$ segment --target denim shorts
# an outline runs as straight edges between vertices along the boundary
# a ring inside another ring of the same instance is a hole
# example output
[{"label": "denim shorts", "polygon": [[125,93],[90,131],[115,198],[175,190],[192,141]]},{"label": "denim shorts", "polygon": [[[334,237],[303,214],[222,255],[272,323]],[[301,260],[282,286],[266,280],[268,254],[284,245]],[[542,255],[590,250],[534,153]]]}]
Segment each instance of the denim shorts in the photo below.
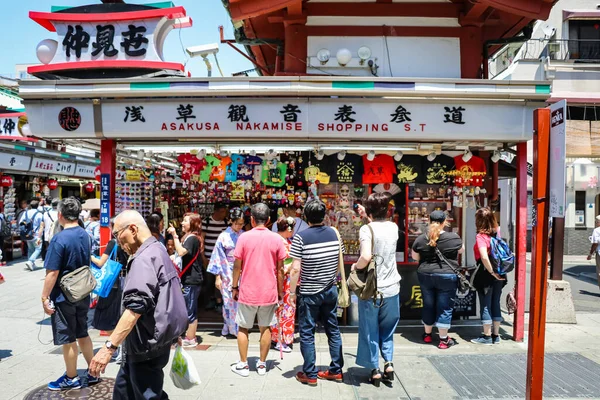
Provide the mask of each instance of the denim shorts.
[{"label": "denim shorts", "polygon": [[195,322],[197,320],[198,306],[198,299],[200,295],[201,291],[201,286],[188,285],[184,285],[182,289],[183,295],[185,300],[188,318],[188,322],[191,323]]}]

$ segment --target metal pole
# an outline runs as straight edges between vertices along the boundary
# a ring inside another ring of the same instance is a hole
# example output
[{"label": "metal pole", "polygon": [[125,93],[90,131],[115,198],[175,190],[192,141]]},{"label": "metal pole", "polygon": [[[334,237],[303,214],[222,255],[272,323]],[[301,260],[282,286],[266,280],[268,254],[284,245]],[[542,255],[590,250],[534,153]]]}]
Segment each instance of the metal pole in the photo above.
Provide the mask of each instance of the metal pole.
[{"label": "metal pole", "polygon": [[551,261],[551,267],[550,280],[563,280],[563,266],[564,244],[564,238],[565,218],[552,218],[552,245],[550,263]]},{"label": "metal pole", "polygon": [[517,144],[517,168],[516,191],[516,228],[514,244],[516,257],[515,290],[515,296],[517,305],[514,318],[513,331],[513,341],[521,342],[524,338],[526,286],[526,274],[527,264],[526,260],[527,242],[527,142]]},{"label": "metal pole", "polygon": [[534,176],[533,198],[535,214],[535,224],[533,224],[533,232],[530,301],[530,314],[529,323],[526,394],[526,399],[543,399],[544,358],[547,286],[548,271],[547,264],[548,258],[549,186],[550,118],[550,109],[536,109],[534,113]]}]

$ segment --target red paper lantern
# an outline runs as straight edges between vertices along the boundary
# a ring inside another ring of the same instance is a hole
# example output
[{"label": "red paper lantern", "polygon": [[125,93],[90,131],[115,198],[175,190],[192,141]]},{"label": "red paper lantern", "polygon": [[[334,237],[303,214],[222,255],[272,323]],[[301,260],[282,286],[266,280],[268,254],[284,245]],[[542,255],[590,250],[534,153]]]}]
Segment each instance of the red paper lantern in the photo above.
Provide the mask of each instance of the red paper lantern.
[{"label": "red paper lantern", "polygon": [[50,179],[47,181],[47,185],[50,190],[54,190],[57,189],[58,185],[58,181],[54,179]]},{"label": "red paper lantern", "polygon": [[0,184],[3,187],[11,187],[13,184],[13,178],[10,176],[4,175],[1,177]]},{"label": "red paper lantern", "polygon": [[100,166],[97,166],[94,171],[94,175],[97,182],[101,182],[101,171]]},{"label": "red paper lantern", "polygon": [[95,184],[91,182],[90,182],[84,186],[84,188],[87,193],[91,193],[95,191]]}]

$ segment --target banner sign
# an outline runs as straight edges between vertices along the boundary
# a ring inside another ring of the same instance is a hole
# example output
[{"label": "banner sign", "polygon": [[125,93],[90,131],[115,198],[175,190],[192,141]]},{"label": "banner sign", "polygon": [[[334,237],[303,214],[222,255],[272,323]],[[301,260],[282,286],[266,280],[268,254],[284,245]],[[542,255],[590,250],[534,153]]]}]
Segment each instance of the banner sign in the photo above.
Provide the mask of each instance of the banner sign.
[{"label": "banner sign", "polygon": [[550,139],[550,165],[549,184],[550,204],[549,213],[550,217],[565,218],[566,192],[566,110],[567,104],[565,99],[550,106],[551,116]]},{"label": "banner sign", "polygon": [[110,227],[110,174],[101,174],[100,191],[100,227]]},{"label": "banner sign", "polygon": [[26,122],[26,113],[8,113],[4,114],[0,114],[0,139],[8,139],[21,138],[25,136],[22,132],[22,127]]},{"label": "banner sign", "polygon": [[76,169],[74,175],[74,176],[78,177],[89,178],[95,178],[95,174],[94,172],[97,166],[96,165],[92,165],[77,163],[76,165]]},{"label": "banner sign", "polygon": [[0,152],[0,169],[5,170],[9,170],[28,171],[30,167],[31,161],[31,156],[26,156]]},{"label": "banner sign", "polygon": [[41,158],[34,157],[31,163],[30,171],[52,175],[56,174],[61,175],[68,175],[72,176],[75,172],[75,163],[53,160]]}]

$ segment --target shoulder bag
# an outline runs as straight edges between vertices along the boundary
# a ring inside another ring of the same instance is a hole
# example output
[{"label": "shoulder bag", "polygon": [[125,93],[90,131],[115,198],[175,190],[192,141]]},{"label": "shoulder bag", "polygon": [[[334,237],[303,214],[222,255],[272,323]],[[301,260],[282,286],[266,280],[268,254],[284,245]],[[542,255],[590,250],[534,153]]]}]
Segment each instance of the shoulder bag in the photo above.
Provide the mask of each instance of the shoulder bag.
[{"label": "shoulder bag", "polygon": [[348,285],[346,280],[344,263],[343,256],[342,246],[342,242],[338,229],[332,228],[335,232],[339,242],[339,269],[341,276],[341,283],[340,290],[338,294],[338,306],[342,308],[347,308],[350,304],[350,297],[348,289]]},{"label": "shoulder bag", "polygon": [[179,274],[179,278],[181,278],[194,263],[197,259],[200,253],[201,244],[199,244],[199,248],[196,254],[188,264],[183,268]]},{"label": "shoulder bag", "polygon": [[59,285],[63,293],[68,300],[73,303],[77,302],[85,298],[96,288],[97,282],[89,266],[83,266],[75,270],[64,275],[60,280]]},{"label": "shoulder bag", "polygon": [[381,301],[378,307],[383,306],[383,295],[378,291],[377,282],[377,256],[374,251],[374,232],[371,226],[367,225],[371,233],[371,250],[372,254],[371,259],[367,267],[362,269],[356,269],[349,274],[348,284],[349,288],[362,300],[373,299],[373,303],[376,305],[378,297]]},{"label": "shoulder bag", "polygon": [[446,258],[441,252],[437,246],[435,246],[434,249],[438,258],[451,268],[458,278],[458,289],[459,293],[464,294],[470,291],[475,289],[469,280],[459,269],[454,267]]}]

